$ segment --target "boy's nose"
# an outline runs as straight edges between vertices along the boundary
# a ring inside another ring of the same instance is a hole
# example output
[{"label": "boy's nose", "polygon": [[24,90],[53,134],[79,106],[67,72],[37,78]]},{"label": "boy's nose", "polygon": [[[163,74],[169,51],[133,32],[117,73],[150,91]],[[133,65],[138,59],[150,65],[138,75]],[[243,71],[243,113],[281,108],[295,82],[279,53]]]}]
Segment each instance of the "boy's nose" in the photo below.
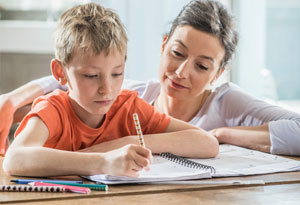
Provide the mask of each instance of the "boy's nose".
[{"label": "boy's nose", "polygon": [[110,79],[103,78],[101,79],[100,79],[98,91],[100,94],[109,94],[111,91],[111,84],[109,80]]},{"label": "boy's nose", "polygon": [[175,72],[176,74],[179,78],[187,78],[189,74],[189,68],[190,66],[188,61],[186,60],[187,61],[182,62],[176,70]]}]

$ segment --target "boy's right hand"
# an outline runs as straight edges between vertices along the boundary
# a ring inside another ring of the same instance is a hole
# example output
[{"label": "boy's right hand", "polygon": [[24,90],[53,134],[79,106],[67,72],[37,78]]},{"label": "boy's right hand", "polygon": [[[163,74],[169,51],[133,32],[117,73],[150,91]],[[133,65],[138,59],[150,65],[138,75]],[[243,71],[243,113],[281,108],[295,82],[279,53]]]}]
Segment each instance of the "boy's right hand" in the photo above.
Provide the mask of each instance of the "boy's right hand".
[{"label": "boy's right hand", "polygon": [[130,144],[132,145],[127,145],[119,149],[118,149],[111,151],[105,153],[105,157],[106,161],[105,165],[105,173],[108,174],[116,176],[122,176],[137,177],[139,176],[139,172],[143,169],[149,170],[152,162],[152,154],[150,150],[146,148],[144,148],[138,145],[134,145]]}]

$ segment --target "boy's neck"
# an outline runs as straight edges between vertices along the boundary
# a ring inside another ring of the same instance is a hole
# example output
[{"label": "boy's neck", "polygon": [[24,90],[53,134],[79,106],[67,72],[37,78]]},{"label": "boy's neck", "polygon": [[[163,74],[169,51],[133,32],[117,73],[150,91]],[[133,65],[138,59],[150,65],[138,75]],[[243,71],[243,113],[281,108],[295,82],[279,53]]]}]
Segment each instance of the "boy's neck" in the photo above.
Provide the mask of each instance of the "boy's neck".
[{"label": "boy's neck", "polygon": [[98,128],[103,124],[105,117],[105,115],[93,115],[88,112],[84,109],[74,100],[70,97],[68,95],[68,99],[73,110],[78,117],[83,123],[92,128]]}]

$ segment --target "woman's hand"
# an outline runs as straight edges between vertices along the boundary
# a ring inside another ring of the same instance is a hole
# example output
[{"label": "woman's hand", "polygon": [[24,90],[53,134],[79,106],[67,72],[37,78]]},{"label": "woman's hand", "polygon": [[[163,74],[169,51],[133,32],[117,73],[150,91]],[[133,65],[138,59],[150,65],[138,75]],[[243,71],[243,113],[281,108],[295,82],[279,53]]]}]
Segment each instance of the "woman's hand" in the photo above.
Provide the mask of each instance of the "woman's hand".
[{"label": "woman's hand", "polygon": [[217,138],[220,144],[223,143],[235,145],[252,149],[264,152],[270,152],[271,144],[268,126],[268,124],[267,123],[260,126],[250,127],[245,126],[235,127],[227,127],[217,128],[209,131],[211,134]]}]

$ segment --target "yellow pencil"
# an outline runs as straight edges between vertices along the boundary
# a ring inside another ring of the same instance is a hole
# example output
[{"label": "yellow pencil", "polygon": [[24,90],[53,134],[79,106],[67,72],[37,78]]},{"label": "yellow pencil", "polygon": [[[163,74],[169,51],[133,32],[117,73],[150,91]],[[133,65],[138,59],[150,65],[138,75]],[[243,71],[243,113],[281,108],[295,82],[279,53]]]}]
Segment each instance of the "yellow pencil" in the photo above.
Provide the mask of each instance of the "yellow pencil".
[{"label": "yellow pencil", "polygon": [[133,117],[135,126],[137,133],[137,134],[139,138],[139,142],[142,147],[145,147],[144,139],[143,136],[139,120],[137,113],[133,113]]}]

